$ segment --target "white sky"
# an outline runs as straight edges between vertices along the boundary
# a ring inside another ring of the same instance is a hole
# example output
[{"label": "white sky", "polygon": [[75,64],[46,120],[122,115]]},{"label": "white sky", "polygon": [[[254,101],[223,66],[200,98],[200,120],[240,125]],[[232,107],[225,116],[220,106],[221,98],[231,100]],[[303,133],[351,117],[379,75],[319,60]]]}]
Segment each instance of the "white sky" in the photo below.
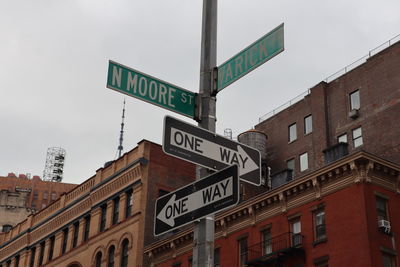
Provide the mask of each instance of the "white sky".
[{"label": "white sky", "polygon": [[[64,182],[80,183],[90,177],[107,161],[115,159],[118,143],[124,95],[106,88],[107,68],[110,59],[195,92],[199,86],[200,50],[202,0],[86,0],[0,0],[0,176],[6,176],[9,172],[26,173],[42,176],[48,147],[63,147],[67,153]],[[217,132],[223,134],[224,128],[232,128],[234,136],[253,127],[261,116],[290,100],[335,72],[363,56],[369,51],[400,33],[400,0],[310,0],[306,1],[290,0],[277,1],[255,0],[219,0],[218,21],[218,65],[238,52],[283,22],[285,26],[285,51],[219,93],[217,97]],[[124,152],[134,148],[141,139],[162,143],[163,117],[168,114],[184,120],[184,117],[131,97],[126,97],[127,102],[125,123]]]}]

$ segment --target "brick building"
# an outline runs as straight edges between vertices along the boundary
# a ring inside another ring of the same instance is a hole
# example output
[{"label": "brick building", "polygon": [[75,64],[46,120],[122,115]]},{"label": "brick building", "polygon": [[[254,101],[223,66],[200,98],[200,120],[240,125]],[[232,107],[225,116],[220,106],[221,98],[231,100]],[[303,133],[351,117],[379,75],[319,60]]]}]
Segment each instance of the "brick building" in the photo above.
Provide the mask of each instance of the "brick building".
[{"label": "brick building", "polygon": [[61,183],[42,181],[39,176],[33,176],[32,180],[26,174],[21,174],[17,177],[14,173],[10,173],[5,177],[0,176],[0,232],[8,231],[11,227],[24,220],[29,215],[47,206],[53,202],[62,194],[70,190],[76,186],[75,184]]},{"label": "brick building", "polygon": [[[257,188],[259,195],[246,199],[234,208],[215,215],[215,248],[214,252],[215,266],[239,266],[324,267],[328,266],[341,267],[345,266],[390,267],[399,266],[400,222],[400,109],[400,41],[366,59],[364,63],[329,82],[322,82],[310,89],[308,94],[298,102],[260,122],[255,128],[268,136],[266,148],[267,164],[271,169],[271,188]],[[192,266],[193,229],[185,229],[145,248],[146,266],[164,267],[169,266]]]},{"label": "brick building", "polygon": [[133,149],[114,161],[106,163],[104,167],[97,170],[95,175],[68,192],[61,195],[59,199],[40,211],[32,215],[5,234],[0,234],[0,267],[15,267],[19,266],[34,267],[42,266],[73,267],[106,266],[142,266],[143,247],[155,241],[153,234],[153,213],[155,199],[161,194],[173,190],[193,181],[195,174],[194,165],[179,160],[163,153],[160,145],[144,140]]}]

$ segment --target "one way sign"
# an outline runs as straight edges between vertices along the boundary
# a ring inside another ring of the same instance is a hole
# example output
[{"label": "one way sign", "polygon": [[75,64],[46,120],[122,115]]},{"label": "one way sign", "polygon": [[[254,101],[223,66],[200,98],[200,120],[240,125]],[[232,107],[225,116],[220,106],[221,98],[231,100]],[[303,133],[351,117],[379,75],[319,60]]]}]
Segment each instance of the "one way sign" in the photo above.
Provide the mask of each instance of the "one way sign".
[{"label": "one way sign", "polygon": [[155,218],[154,235],[157,236],[192,222],[203,217],[233,206],[237,204],[239,200],[239,189],[238,166],[234,165],[229,167],[179,189],[157,199],[155,206]]},{"label": "one way sign", "polygon": [[164,123],[163,148],[164,152],[174,156],[194,163],[213,170],[219,170],[236,163],[239,167],[239,176],[242,181],[259,186],[261,183],[261,155],[258,150],[203,129],[171,117],[166,116]]}]

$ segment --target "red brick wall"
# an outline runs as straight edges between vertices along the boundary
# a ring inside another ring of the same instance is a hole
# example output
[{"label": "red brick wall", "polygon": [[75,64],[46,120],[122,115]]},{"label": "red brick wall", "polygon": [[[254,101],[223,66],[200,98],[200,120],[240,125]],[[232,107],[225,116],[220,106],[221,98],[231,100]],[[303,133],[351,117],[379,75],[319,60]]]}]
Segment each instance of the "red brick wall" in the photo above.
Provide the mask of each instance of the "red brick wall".
[{"label": "red brick wall", "polygon": [[[295,264],[303,263],[305,267],[313,267],[315,259],[325,256],[329,256],[329,266],[338,267],[347,266],[382,267],[382,255],[380,247],[391,248],[392,237],[379,231],[377,226],[375,192],[383,193],[389,197],[389,210],[392,226],[396,229],[400,229],[400,201],[397,194],[385,190],[380,187],[367,184],[354,184],[353,186],[340,190],[321,199],[291,210],[287,213],[275,216],[253,226],[248,227],[233,234],[215,241],[215,247],[220,247],[220,262],[222,267],[229,266],[238,266],[238,238],[247,236],[249,246],[261,242],[261,231],[267,224],[271,226],[271,236],[275,237],[290,231],[288,217],[295,214],[300,214],[301,226],[303,236],[303,247],[305,251],[305,257],[293,257],[284,261],[283,267],[289,267]],[[325,212],[327,241],[314,245],[313,208],[323,203]],[[191,251],[185,254],[158,265],[158,267],[172,266],[173,262],[181,262],[183,267],[188,266],[188,260],[191,255]],[[395,237],[394,243],[399,244],[400,239]]]},{"label": "red brick wall", "polygon": [[[322,82],[311,89],[311,93],[302,100],[263,122],[255,126],[256,129],[264,132],[268,135],[267,158],[273,174],[286,168],[286,161],[292,158],[296,159],[296,176],[303,175],[299,171],[299,155],[308,151],[309,163],[309,171],[315,170],[324,165],[324,159],[323,150],[337,143],[337,136],[347,132],[349,144],[349,151],[353,152],[352,135],[352,130],[361,125],[364,145],[358,148],[383,157],[400,164],[400,116],[400,42],[393,45],[387,49],[372,57],[365,63],[328,84]],[[360,116],[354,120],[347,115],[350,110],[349,93],[360,89]],[[313,133],[304,136],[304,117],[310,114],[313,118]],[[297,140],[291,143],[288,142],[288,126],[297,122]]]},{"label": "red brick wall", "polygon": [[156,239],[153,234],[153,230],[154,214],[154,208],[155,202],[158,197],[159,188],[160,189],[168,191],[173,191],[190,183],[195,180],[195,165],[190,163],[168,155],[163,152],[161,146],[150,142],[150,150],[148,172],[148,177],[146,181],[148,183],[146,217],[146,221],[151,223],[145,225],[145,246]]}]

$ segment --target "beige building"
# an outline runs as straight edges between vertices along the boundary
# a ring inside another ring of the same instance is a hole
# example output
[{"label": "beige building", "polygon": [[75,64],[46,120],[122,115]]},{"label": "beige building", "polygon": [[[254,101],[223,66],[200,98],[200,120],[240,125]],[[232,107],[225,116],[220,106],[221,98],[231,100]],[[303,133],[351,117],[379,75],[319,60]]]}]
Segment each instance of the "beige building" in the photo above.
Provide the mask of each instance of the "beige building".
[{"label": "beige building", "polygon": [[22,221],[27,218],[30,214],[34,213],[34,210],[26,206],[26,202],[29,194],[30,194],[30,190],[22,190],[18,189],[14,192],[7,190],[0,190],[0,232],[7,232],[17,223]]},{"label": "beige building", "polygon": [[0,234],[0,267],[16,267],[25,266],[29,267],[48,266],[66,267],[113,266],[142,266],[143,254],[143,247],[154,241],[153,232],[153,216],[155,199],[160,195],[180,187],[194,180],[195,172],[195,167],[191,164],[166,155],[162,151],[161,146],[148,141],[144,140],[139,143],[137,147],[125,154],[117,160],[107,163],[106,167],[98,169],[95,175],[73,189],[39,212],[30,216],[24,221],[14,227],[8,233]]}]

